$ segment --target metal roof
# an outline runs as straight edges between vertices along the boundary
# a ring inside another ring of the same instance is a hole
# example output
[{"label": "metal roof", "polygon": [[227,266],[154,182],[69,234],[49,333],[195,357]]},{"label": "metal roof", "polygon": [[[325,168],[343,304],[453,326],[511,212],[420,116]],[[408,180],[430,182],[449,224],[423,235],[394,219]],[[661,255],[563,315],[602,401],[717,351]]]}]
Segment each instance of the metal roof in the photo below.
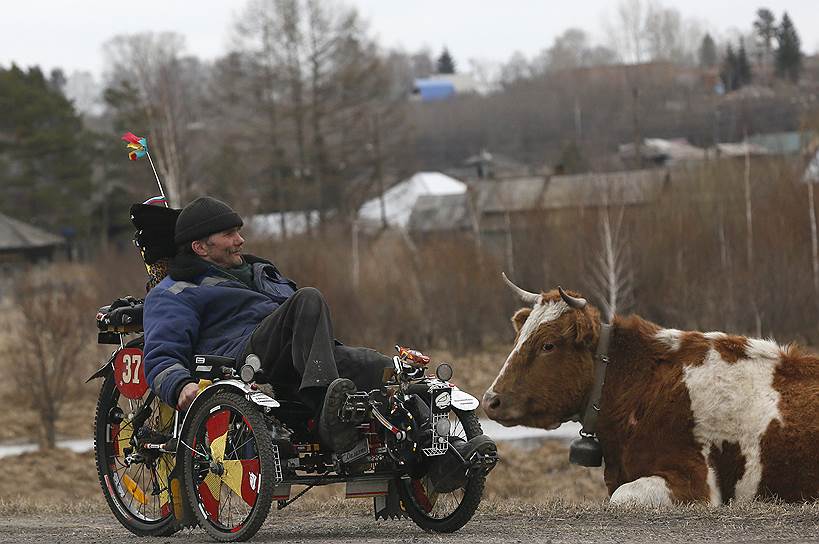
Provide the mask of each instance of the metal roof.
[{"label": "metal roof", "polygon": [[526,177],[509,179],[481,181],[474,184],[477,194],[477,208],[484,213],[499,213],[529,210],[539,208],[542,195],[547,182],[545,177]]},{"label": "metal roof", "polygon": [[[672,139],[648,138],[643,140],[640,151],[643,159],[666,162],[673,162],[697,160],[704,160],[706,151],[704,149],[691,145],[684,139]],[[619,153],[622,159],[636,160],[635,146],[633,142],[619,145]]]},{"label": "metal roof", "polygon": [[483,215],[536,211],[540,210],[575,209],[585,207],[599,207],[609,205],[631,205],[647,203],[658,200],[668,178],[668,171],[661,169],[647,169],[634,171],[595,173],[561,176],[555,176],[547,180],[540,177],[480,181],[473,184],[470,193],[449,195],[424,195],[418,198],[409,219],[408,230],[415,232],[428,232],[471,228],[473,211],[469,199],[475,197],[477,212]]},{"label": "metal roof", "polygon": [[548,181],[540,206],[544,209],[552,209],[639,204],[658,200],[668,174],[665,170],[653,169],[644,170],[580,174],[576,175],[554,176]]},{"label": "metal roof", "polygon": [[0,213],[0,251],[17,250],[63,245],[66,241],[63,237],[52,234],[32,225],[20,221]]},{"label": "metal roof", "polygon": [[471,223],[468,201],[469,196],[466,192],[459,194],[437,195],[423,195],[418,198],[411,212],[407,226],[409,231],[418,232],[428,232],[442,230],[455,230],[469,228]]},{"label": "metal roof", "polygon": [[718,143],[716,146],[718,151],[721,156],[730,157],[744,157],[746,154],[751,156],[768,155],[772,153],[769,150],[761,145],[755,144],[748,142],[740,142],[738,143]]},{"label": "metal roof", "polygon": [[803,146],[810,138],[810,133],[803,134],[799,132],[778,132],[776,133],[757,134],[748,137],[747,141],[751,144],[760,146],[773,153],[782,154],[794,154],[798,153],[802,150]]}]

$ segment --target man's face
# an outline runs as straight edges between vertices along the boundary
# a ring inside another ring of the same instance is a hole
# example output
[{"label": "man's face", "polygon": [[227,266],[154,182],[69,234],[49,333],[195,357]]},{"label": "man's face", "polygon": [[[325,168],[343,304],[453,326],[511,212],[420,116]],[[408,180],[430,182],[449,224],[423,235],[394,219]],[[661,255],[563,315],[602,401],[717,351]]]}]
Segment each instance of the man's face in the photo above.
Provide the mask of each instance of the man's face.
[{"label": "man's face", "polygon": [[241,250],[244,240],[239,232],[240,228],[236,227],[210,235],[206,240],[193,242],[193,248],[196,253],[205,260],[215,264],[224,268],[229,268],[241,265],[243,262],[241,255]]}]

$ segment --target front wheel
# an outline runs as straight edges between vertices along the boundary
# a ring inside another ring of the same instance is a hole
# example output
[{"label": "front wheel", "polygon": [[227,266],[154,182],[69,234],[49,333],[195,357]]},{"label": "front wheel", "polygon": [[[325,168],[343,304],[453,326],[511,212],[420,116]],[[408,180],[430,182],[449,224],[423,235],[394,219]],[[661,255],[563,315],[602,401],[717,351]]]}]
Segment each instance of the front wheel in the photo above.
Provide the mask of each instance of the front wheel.
[{"label": "front wheel", "polygon": [[[463,485],[452,490],[442,491],[436,490],[431,477],[427,476],[417,479],[403,479],[399,481],[398,489],[407,515],[420,527],[427,531],[446,533],[456,532],[472,518],[480,503],[485,485],[486,474],[479,469],[469,475]],[[450,414],[451,427],[450,440],[469,440],[483,433],[474,411],[453,410]]]},{"label": "front wheel", "polygon": [[116,386],[114,374],[110,372],[104,380],[97,403],[94,427],[94,446],[97,470],[103,493],[108,504],[116,518],[127,529],[138,536],[168,536],[179,530],[173,511],[168,485],[168,476],[175,465],[174,457],[169,454],[148,454],[136,451],[132,442],[134,416],[147,410],[149,414],[140,428],[164,435],[171,436],[174,416],[174,409],[163,404],[149,391],[140,399],[129,399],[122,396]]},{"label": "front wheel", "polygon": [[231,391],[218,391],[195,407],[191,423],[183,432],[180,448],[185,482],[186,495],[200,525],[213,539],[226,542],[247,540],[257,532],[265,520],[271,505],[276,477],[276,465],[271,435],[258,408],[242,396]]}]

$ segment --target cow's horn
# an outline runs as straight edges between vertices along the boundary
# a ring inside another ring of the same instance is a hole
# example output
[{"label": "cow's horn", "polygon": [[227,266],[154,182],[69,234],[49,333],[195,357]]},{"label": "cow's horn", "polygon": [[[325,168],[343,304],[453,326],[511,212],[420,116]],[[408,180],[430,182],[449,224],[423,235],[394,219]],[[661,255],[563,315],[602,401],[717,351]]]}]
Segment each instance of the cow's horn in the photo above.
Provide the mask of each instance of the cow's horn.
[{"label": "cow's horn", "polygon": [[587,303],[586,299],[572,296],[567,294],[562,287],[558,286],[559,293],[566,304],[573,308],[578,309],[583,309]]},{"label": "cow's horn", "polygon": [[539,302],[540,295],[535,293],[529,292],[522,289],[510,281],[505,274],[502,272],[503,279],[506,283],[525,303],[534,305]]}]

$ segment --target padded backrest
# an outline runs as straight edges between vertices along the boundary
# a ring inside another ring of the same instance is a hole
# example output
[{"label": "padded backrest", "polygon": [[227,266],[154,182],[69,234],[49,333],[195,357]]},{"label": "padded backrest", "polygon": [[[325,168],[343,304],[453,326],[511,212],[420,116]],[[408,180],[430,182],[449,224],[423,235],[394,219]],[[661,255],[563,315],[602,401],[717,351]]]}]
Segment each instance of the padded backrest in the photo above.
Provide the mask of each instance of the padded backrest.
[{"label": "padded backrest", "polygon": [[131,208],[131,221],[137,229],[134,239],[134,243],[139,249],[146,267],[148,278],[146,289],[148,291],[158,284],[167,275],[169,262],[175,256],[174,232],[176,220],[181,210],[154,205],[134,204]]}]

